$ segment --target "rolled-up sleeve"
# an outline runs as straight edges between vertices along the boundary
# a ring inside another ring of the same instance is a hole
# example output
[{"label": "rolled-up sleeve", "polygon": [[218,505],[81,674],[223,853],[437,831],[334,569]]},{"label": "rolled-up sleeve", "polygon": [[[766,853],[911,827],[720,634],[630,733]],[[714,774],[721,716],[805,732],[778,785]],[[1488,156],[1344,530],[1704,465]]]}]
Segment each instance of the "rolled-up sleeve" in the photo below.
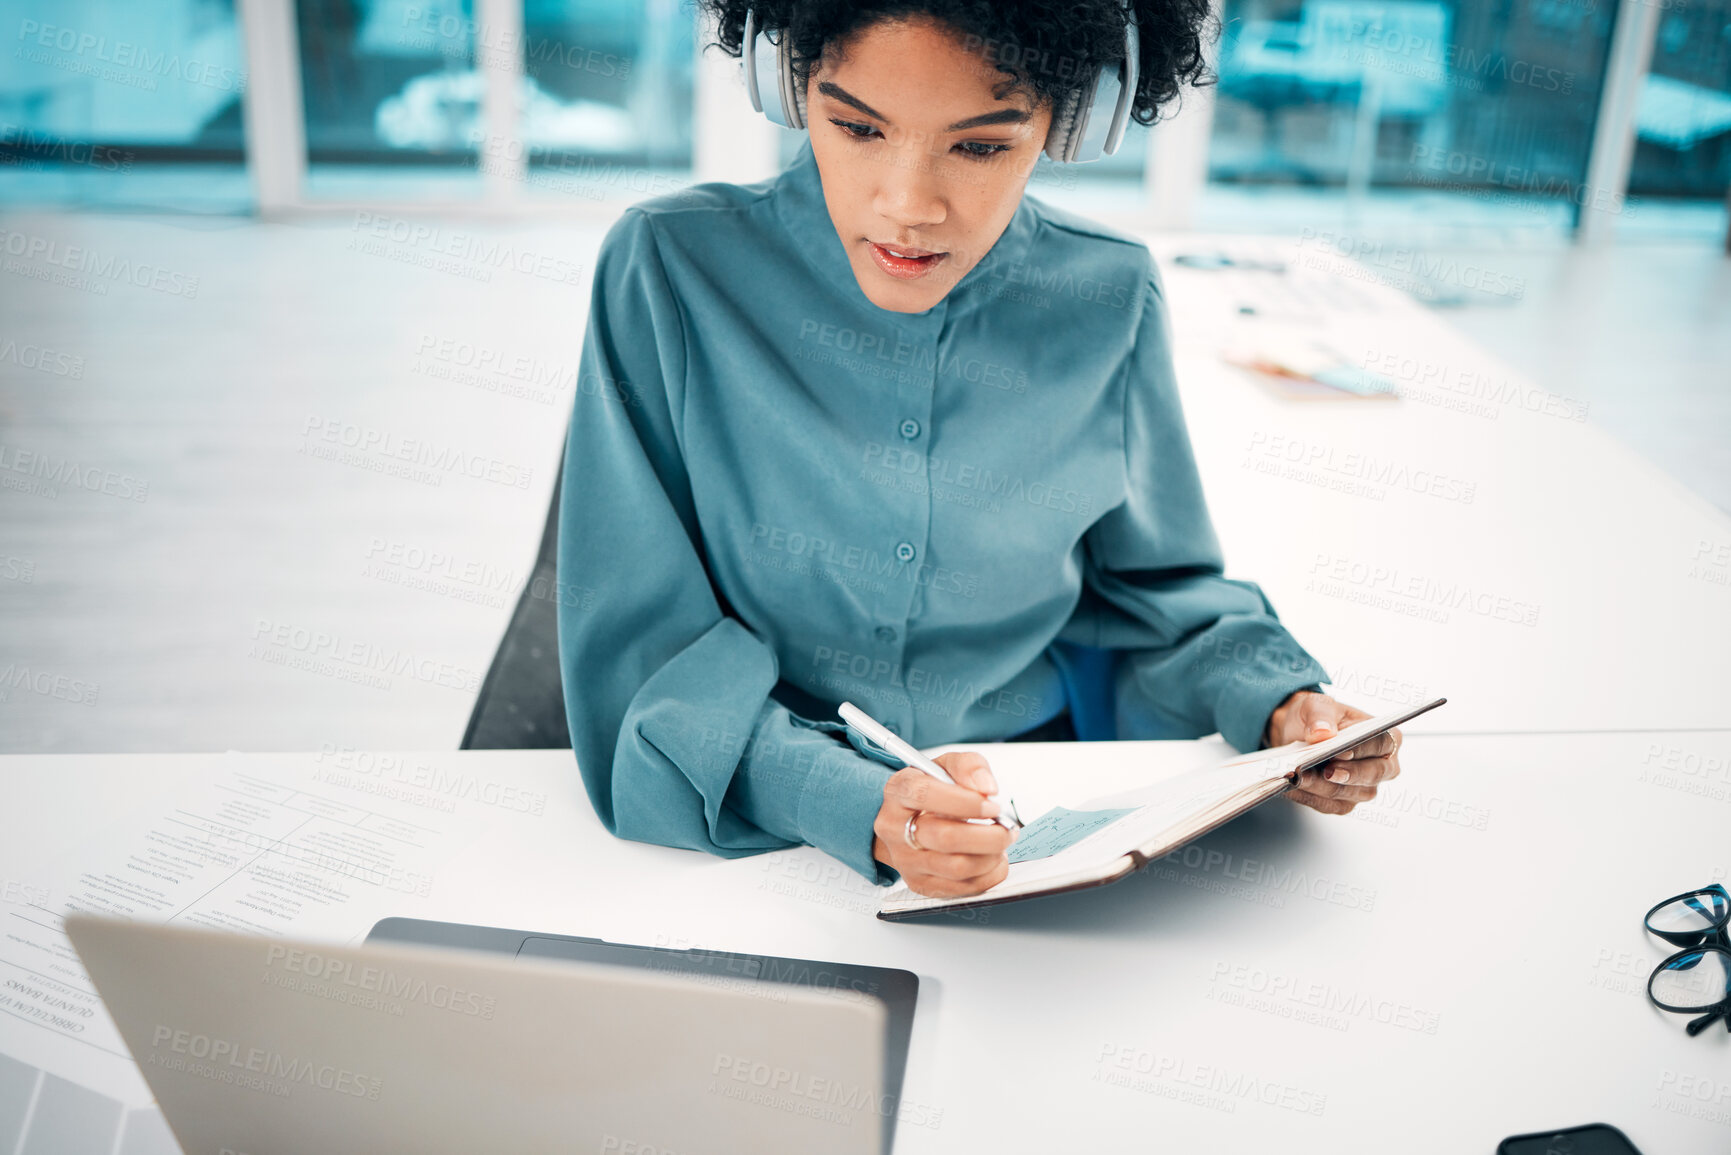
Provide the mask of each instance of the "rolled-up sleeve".
[{"label": "rolled-up sleeve", "polygon": [[1096,522],[1085,537],[1084,595],[1066,638],[1125,652],[1117,666],[1116,703],[1120,738],[1200,736],[1217,731],[1239,751],[1258,749],[1271,712],[1296,689],[1319,689],[1328,674],[1288,633],[1256,583],[1225,578],[1222,553],[1209,516],[1176,385],[1164,299],[1158,274],[1150,267],[1142,319],[1123,372],[1123,428],[1126,499]]},{"label": "rolled-up sleeve", "polygon": [[678,424],[687,358],[681,306],[669,288],[652,220],[629,209],[607,234],[597,265],[562,481],[558,547],[558,642],[567,717],[580,773],[594,809],[609,830],[620,837],[735,857],[808,842],[877,883],[895,878],[872,857],[873,825],[889,770],[771,699],[780,674],[773,650],[724,610],[706,565]]}]

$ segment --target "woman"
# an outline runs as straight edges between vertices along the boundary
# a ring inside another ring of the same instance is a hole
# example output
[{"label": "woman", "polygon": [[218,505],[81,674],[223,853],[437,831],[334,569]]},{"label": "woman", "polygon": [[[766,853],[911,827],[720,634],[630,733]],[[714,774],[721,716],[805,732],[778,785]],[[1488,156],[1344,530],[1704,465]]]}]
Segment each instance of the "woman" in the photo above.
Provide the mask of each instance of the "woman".
[{"label": "woman", "polygon": [[[1286,632],[1256,585],[1225,579],[1174,385],[1161,281],[1141,242],[1022,196],[1054,116],[1092,67],[1123,58],[1126,19],[1112,1],[1066,6],[1062,25],[1036,3],[814,4],[758,6],[755,21],[789,38],[810,137],[786,173],[755,185],[708,184],[633,206],[607,234],[598,263],[563,480],[558,566],[563,588],[558,639],[570,730],[587,791],[604,824],[623,837],[735,856],[809,842],[880,884],[900,877],[921,894],[977,894],[1005,877],[1009,831],[965,819],[994,814],[996,785],[980,752],[941,757],[957,786],[892,766],[835,721],[837,703],[851,698],[918,747],[1030,737],[1194,737],[1218,731],[1239,750],[1325,736],[1366,715],[1319,692],[1328,675]],[[1206,0],[1138,2],[1140,76],[1133,110],[1143,124],[1200,73]],[[1304,777],[1288,797],[1326,813],[1345,813],[1398,771],[1396,732]],[[740,50],[745,7],[711,1],[725,49]]]}]

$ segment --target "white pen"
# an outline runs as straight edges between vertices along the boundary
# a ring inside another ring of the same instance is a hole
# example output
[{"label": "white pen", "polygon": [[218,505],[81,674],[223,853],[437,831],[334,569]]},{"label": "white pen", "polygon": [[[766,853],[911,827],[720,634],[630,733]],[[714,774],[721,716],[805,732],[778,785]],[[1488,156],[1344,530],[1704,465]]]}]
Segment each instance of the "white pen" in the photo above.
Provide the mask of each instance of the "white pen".
[{"label": "white pen", "polygon": [[[918,769],[943,782],[955,784],[953,778],[940,766],[851,703],[843,701],[838,708],[838,712],[844,720],[890,754],[902,760],[905,765]],[[990,800],[999,804],[999,813],[993,820],[1011,830],[1022,825],[1012,799],[1000,794],[989,796]]]}]

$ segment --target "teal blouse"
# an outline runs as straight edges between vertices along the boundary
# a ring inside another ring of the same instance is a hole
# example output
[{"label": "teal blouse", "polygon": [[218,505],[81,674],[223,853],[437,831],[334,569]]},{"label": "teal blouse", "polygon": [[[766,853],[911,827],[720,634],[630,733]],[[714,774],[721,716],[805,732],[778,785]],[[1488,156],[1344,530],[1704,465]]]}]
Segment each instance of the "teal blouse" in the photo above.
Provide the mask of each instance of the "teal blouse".
[{"label": "teal blouse", "polygon": [[826,207],[810,142],[781,176],[752,185],[706,184],[632,205],[608,232],[599,254],[564,465],[558,540],[559,650],[569,728],[580,773],[599,818],[617,836],[734,857],[808,842],[880,884],[896,877],[872,859],[872,825],[894,762],[845,729],[834,707],[850,699],[918,747],[1012,737],[1071,708],[1082,737],[1194,737],[1218,731],[1238,750],[1256,749],[1271,710],[1292,692],[1327,681],[1324,669],[1287,634],[1256,584],[1225,578],[1174,382],[1162,281],[1142,242],[1024,196],[1003,236],[936,306],[912,315],[879,309],[861,293]]}]

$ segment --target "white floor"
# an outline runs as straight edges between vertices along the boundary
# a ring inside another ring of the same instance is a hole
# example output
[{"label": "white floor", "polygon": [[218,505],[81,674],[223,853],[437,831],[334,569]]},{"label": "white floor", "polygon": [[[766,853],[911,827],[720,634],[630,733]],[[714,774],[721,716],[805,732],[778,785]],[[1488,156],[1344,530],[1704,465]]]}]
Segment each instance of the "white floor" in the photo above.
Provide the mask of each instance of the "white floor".
[{"label": "white floor", "polygon": [[[74,287],[21,276],[63,270],[43,259],[11,258],[0,269],[4,338],[53,350],[50,373],[28,368],[0,348],[0,478],[0,640],[0,745],[9,750],[309,749],[324,743],[453,747],[540,534],[571,394],[597,231],[489,229],[489,235],[569,279],[559,281],[459,258],[430,271],[435,244],[460,246],[471,227],[442,225],[438,240],[412,245],[377,240],[340,218],[294,226],[223,219],[11,215],[0,227],[64,258],[77,245],[102,263],[129,261],[180,294],[98,276]],[[81,468],[72,486],[17,472],[22,453]],[[390,475],[398,452],[459,462],[463,468]],[[381,663],[391,669],[375,682],[347,680]]]},{"label": "white floor", "polygon": [[[453,747],[536,545],[572,389],[598,227],[542,221],[517,227],[415,217],[430,236],[402,244],[352,216],[273,225],[236,217],[81,215],[13,211],[0,215],[0,591],[0,752],[315,749],[325,744],[399,749]],[[1530,236],[1522,245],[1474,242],[1430,249],[1493,265],[1521,296],[1463,294],[1445,315],[1534,380],[1589,404],[1592,418],[1724,510],[1731,504],[1731,263],[1705,227],[1682,241],[1642,240],[1587,254]],[[509,244],[552,274],[537,276],[490,263],[468,239]],[[399,453],[462,463],[462,469],[399,470]]]}]

